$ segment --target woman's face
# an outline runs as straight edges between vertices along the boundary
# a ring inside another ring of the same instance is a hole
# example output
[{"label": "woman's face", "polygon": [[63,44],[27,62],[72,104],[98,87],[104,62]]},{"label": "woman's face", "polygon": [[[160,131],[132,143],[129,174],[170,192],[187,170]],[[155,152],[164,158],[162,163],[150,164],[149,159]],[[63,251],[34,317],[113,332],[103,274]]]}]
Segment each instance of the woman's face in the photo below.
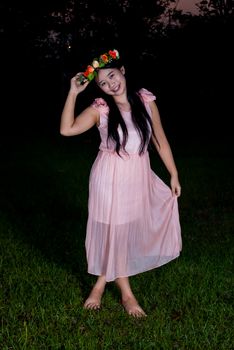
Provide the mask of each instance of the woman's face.
[{"label": "woman's face", "polygon": [[122,95],[122,94],[126,92],[126,80],[124,74],[125,72],[124,67],[119,68],[121,69],[115,68],[110,68],[100,69],[96,78],[96,82],[99,87],[100,87],[102,91],[109,95],[116,96]]}]

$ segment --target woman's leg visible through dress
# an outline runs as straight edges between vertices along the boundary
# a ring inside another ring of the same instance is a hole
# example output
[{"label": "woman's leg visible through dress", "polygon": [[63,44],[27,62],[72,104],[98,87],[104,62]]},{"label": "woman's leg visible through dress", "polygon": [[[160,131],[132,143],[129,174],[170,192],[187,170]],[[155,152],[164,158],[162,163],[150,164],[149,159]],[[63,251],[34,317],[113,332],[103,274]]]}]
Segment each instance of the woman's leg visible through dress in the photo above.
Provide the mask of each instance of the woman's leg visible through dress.
[{"label": "woman's leg visible through dress", "polygon": [[97,310],[100,309],[101,304],[101,300],[103,293],[105,289],[106,281],[105,275],[101,275],[103,276],[99,276],[89,296],[86,300],[84,304],[84,308],[87,309]]},{"label": "woman's leg visible through dress", "polygon": [[130,286],[128,277],[120,277],[122,278],[117,278],[115,281],[117,285],[120,289],[122,296],[122,304],[128,314],[134,317],[142,317],[147,316],[143,309],[140,307],[132,291]]}]

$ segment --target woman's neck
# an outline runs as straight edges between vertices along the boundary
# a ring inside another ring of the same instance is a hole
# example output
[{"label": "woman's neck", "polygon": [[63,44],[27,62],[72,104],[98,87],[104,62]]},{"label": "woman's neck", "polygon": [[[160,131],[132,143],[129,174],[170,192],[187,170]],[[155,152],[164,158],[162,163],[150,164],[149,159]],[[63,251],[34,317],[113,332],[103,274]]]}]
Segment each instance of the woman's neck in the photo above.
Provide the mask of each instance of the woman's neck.
[{"label": "woman's neck", "polygon": [[124,102],[116,102],[116,104],[120,111],[124,111],[127,112],[131,111],[131,106],[128,100]]},{"label": "woman's neck", "polygon": [[126,94],[122,94],[124,95],[116,96],[115,95],[114,100],[118,108],[122,111],[130,111],[131,109],[131,107]]}]

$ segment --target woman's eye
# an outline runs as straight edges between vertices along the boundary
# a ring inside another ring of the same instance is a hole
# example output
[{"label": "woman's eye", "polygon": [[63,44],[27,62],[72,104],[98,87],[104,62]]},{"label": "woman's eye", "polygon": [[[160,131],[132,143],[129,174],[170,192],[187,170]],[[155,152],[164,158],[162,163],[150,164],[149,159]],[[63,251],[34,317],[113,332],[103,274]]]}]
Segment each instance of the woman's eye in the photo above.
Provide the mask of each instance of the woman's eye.
[{"label": "woman's eye", "polygon": [[114,77],[114,73],[113,72],[110,76],[110,78],[113,78]]}]

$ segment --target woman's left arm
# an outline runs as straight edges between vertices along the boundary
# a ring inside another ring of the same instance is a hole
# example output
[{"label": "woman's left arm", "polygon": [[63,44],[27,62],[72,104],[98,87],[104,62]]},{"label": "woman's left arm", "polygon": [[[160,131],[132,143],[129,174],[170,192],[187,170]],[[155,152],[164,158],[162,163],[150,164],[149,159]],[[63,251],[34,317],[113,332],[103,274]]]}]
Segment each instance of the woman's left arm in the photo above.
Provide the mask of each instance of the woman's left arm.
[{"label": "woman's left arm", "polygon": [[171,181],[170,182],[171,186],[172,194],[179,197],[181,194],[181,188],[178,176],[178,173],[174,159],[171,148],[166,136],[162,125],[159,111],[157,106],[155,102],[151,101],[149,104],[151,109],[152,115],[152,121],[154,132],[156,139],[152,135],[152,140],[155,146],[156,150],[157,150],[171,177]]}]

